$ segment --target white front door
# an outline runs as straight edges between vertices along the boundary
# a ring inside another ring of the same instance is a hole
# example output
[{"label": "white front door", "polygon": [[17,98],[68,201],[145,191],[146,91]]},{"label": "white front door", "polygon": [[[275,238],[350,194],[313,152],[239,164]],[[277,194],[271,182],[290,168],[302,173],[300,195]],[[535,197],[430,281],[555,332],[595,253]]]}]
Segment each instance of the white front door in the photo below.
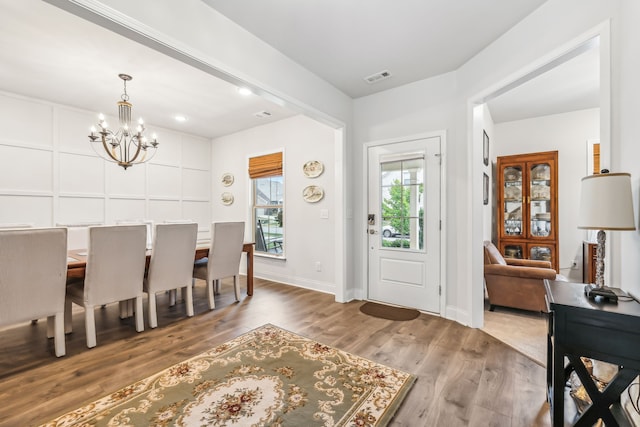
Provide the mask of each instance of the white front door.
[{"label": "white front door", "polygon": [[440,136],[422,139],[369,147],[368,156],[368,299],[436,313],[440,313],[440,250],[441,246],[440,229]]}]

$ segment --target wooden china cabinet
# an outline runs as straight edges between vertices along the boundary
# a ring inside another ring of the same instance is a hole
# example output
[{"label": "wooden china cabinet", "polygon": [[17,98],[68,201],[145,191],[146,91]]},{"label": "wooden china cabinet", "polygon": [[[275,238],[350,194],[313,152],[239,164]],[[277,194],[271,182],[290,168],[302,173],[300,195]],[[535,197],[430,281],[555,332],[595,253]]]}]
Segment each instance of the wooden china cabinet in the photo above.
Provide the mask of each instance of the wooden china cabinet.
[{"label": "wooden china cabinet", "polygon": [[558,271],[558,201],[557,192],[557,151],[544,152],[497,157],[497,228],[498,248],[505,257],[550,261],[554,269]]}]

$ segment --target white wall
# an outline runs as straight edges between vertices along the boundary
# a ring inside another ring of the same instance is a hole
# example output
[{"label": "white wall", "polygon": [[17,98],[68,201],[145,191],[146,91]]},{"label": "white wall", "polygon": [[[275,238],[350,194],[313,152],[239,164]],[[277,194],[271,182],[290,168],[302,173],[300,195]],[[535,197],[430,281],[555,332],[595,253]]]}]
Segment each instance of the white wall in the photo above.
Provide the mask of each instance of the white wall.
[{"label": "white wall", "polygon": [[[559,266],[562,274],[577,282],[582,282],[582,243],[586,236],[585,231],[576,228],[579,211],[580,185],[581,178],[587,175],[587,140],[599,138],[600,109],[597,108],[496,124],[494,128],[493,149],[494,159],[500,156],[548,151],[558,151],[558,203],[559,225]],[[578,264],[571,269],[574,260]]]},{"label": "white wall", "polygon": [[[148,125],[150,133],[157,132],[160,144],[156,156],[147,163],[133,166],[125,170],[113,163],[103,160],[91,149],[88,138],[89,128],[97,122],[97,113],[77,109],[8,93],[0,93],[0,168],[0,223],[29,223],[39,227],[84,222],[112,224],[117,220],[148,219],[159,221],[188,218],[198,221],[200,233],[208,233],[210,226],[210,143],[205,139]],[[117,123],[117,118],[107,117],[108,123]]]},{"label": "white wall", "polygon": [[[213,140],[212,181],[213,194],[212,215],[214,221],[242,220],[247,222],[245,233],[251,237],[251,181],[248,176],[248,158],[283,150],[285,186],[285,247],[286,259],[280,259],[255,256],[254,269],[255,276],[325,292],[336,293],[336,274],[334,258],[334,242],[336,215],[335,202],[342,194],[335,194],[335,160],[334,129],[301,115],[215,139]],[[309,185],[318,185],[324,189],[325,197],[317,203],[306,203],[302,197],[303,189]],[[311,159],[321,161],[324,165],[324,172],[316,178],[304,177],[302,166]],[[220,203],[219,195],[226,191],[234,194],[234,203],[228,207]],[[235,178],[233,185],[224,188],[219,178],[226,172],[232,173]],[[328,218],[320,218],[321,210],[327,210]],[[321,271],[316,270],[318,261],[321,265]]]}]

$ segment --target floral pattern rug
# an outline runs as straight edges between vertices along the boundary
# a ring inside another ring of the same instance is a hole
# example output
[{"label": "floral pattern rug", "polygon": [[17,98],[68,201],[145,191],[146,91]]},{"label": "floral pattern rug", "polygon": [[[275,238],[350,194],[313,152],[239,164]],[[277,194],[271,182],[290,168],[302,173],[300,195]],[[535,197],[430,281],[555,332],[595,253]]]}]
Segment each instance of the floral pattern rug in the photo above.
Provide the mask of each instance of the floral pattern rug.
[{"label": "floral pattern rug", "polygon": [[415,381],[415,376],[319,343],[271,325],[265,325],[208,351],[119,390],[94,402],[59,417],[44,426],[275,426],[386,426]]}]

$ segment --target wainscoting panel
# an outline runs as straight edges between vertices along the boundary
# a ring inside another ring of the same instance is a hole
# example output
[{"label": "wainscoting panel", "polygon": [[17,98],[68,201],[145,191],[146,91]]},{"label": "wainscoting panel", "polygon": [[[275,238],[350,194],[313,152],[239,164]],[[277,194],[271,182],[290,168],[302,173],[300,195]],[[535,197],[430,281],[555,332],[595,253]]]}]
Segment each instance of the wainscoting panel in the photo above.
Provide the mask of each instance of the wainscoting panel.
[{"label": "wainscoting panel", "polygon": [[53,120],[53,107],[47,104],[18,97],[9,96],[4,94],[0,94],[0,129],[2,129],[2,139],[15,143],[33,146],[51,147],[53,139],[51,131]]},{"label": "wainscoting panel", "polygon": [[210,202],[203,202],[183,201],[183,218],[190,219],[198,223],[198,238],[210,238],[210,233],[212,218],[211,219]]},{"label": "wainscoting panel", "polygon": [[195,170],[189,169],[183,169],[182,174],[183,174],[182,189],[183,198],[190,200],[208,201],[211,193],[211,179],[208,171]]},{"label": "wainscoting panel", "polygon": [[148,164],[148,193],[150,198],[180,198],[181,180],[179,168],[171,166],[165,166],[154,164]]},{"label": "wainscoting panel", "polygon": [[108,183],[107,192],[112,195],[116,195],[143,198],[145,198],[146,164],[135,165],[128,168],[126,170],[114,163],[109,162],[105,162],[105,166],[107,174]]},{"label": "wainscoting panel", "polygon": [[113,224],[118,220],[142,220],[147,219],[144,199],[125,199],[113,198],[109,200],[109,209],[107,216],[108,223]]},{"label": "wainscoting panel", "polygon": [[157,222],[162,222],[166,220],[171,220],[190,219],[192,218],[183,217],[181,211],[181,205],[179,201],[167,200],[149,200],[149,218]]},{"label": "wainscoting panel", "polygon": [[97,198],[70,196],[60,196],[58,201],[59,209],[59,213],[55,223],[83,223],[92,222],[105,223],[104,213],[105,207],[105,202],[104,198]]},{"label": "wainscoting panel", "polygon": [[[157,151],[155,155],[150,162],[153,164],[159,164],[173,166],[179,166],[181,157],[181,135],[171,131],[163,129],[157,129],[157,136],[159,144]],[[152,132],[147,131],[149,136],[151,136]]]},{"label": "wainscoting panel", "polygon": [[61,108],[58,110],[59,122],[58,134],[60,151],[69,152],[98,156],[91,147],[88,136],[93,125],[97,127],[98,119],[98,113],[92,113]]},{"label": "wainscoting panel", "polygon": [[29,224],[35,227],[45,227],[50,226],[52,221],[51,214],[53,210],[53,197],[49,196],[4,195],[0,195],[0,206],[3,206],[0,210],[0,223],[7,224],[24,223]]},{"label": "wainscoting panel", "polygon": [[77,193],[103,196],[105,192],[104,173],[104,162],[101,158],[84,155],[61,153],[59,157],[59,175],[60,179],[59,190],[61,194],[70,193]]},{"label": "wainscoting panel", "polygon": [[[114,163],[103,160],[91,147],[88,137],[91,127],[96,125],[98,112],[85,110],[0,91],[0,223],[26,223],[41,227],[53,226],[57,223],[90,223],[113,224],[118,220],[137,220],[152,219],[157,222],[179,219],[192,219],[199,222],[205,233],[209,233],[211,217],[211,149],[209,140],[147,124],[147,135],[157,133],[160,144],[156,156],[147,163],[132,166],[126,170]],[[111,128],[118,125],[116,101],[114,97],[113,108],[103,112]],[[139,118],[134,108],[134,121]],[[182,186],[186,178],[188,185]]]},{"label": "wainscoting panel", "polygon": [[211,167],[211,145],[210,141],[190,135],[183,135],[182,162],[183,167],[188,168],[204,170],[209,170]]},{"label": "wainscoting panel", "polygon": [[49,150],[35,149],[23,147],[19,147],[4,145],[0,145],[0,191],[5,190],[9,190],[13,192],[53,192],[52,181],[53,153]]}]

